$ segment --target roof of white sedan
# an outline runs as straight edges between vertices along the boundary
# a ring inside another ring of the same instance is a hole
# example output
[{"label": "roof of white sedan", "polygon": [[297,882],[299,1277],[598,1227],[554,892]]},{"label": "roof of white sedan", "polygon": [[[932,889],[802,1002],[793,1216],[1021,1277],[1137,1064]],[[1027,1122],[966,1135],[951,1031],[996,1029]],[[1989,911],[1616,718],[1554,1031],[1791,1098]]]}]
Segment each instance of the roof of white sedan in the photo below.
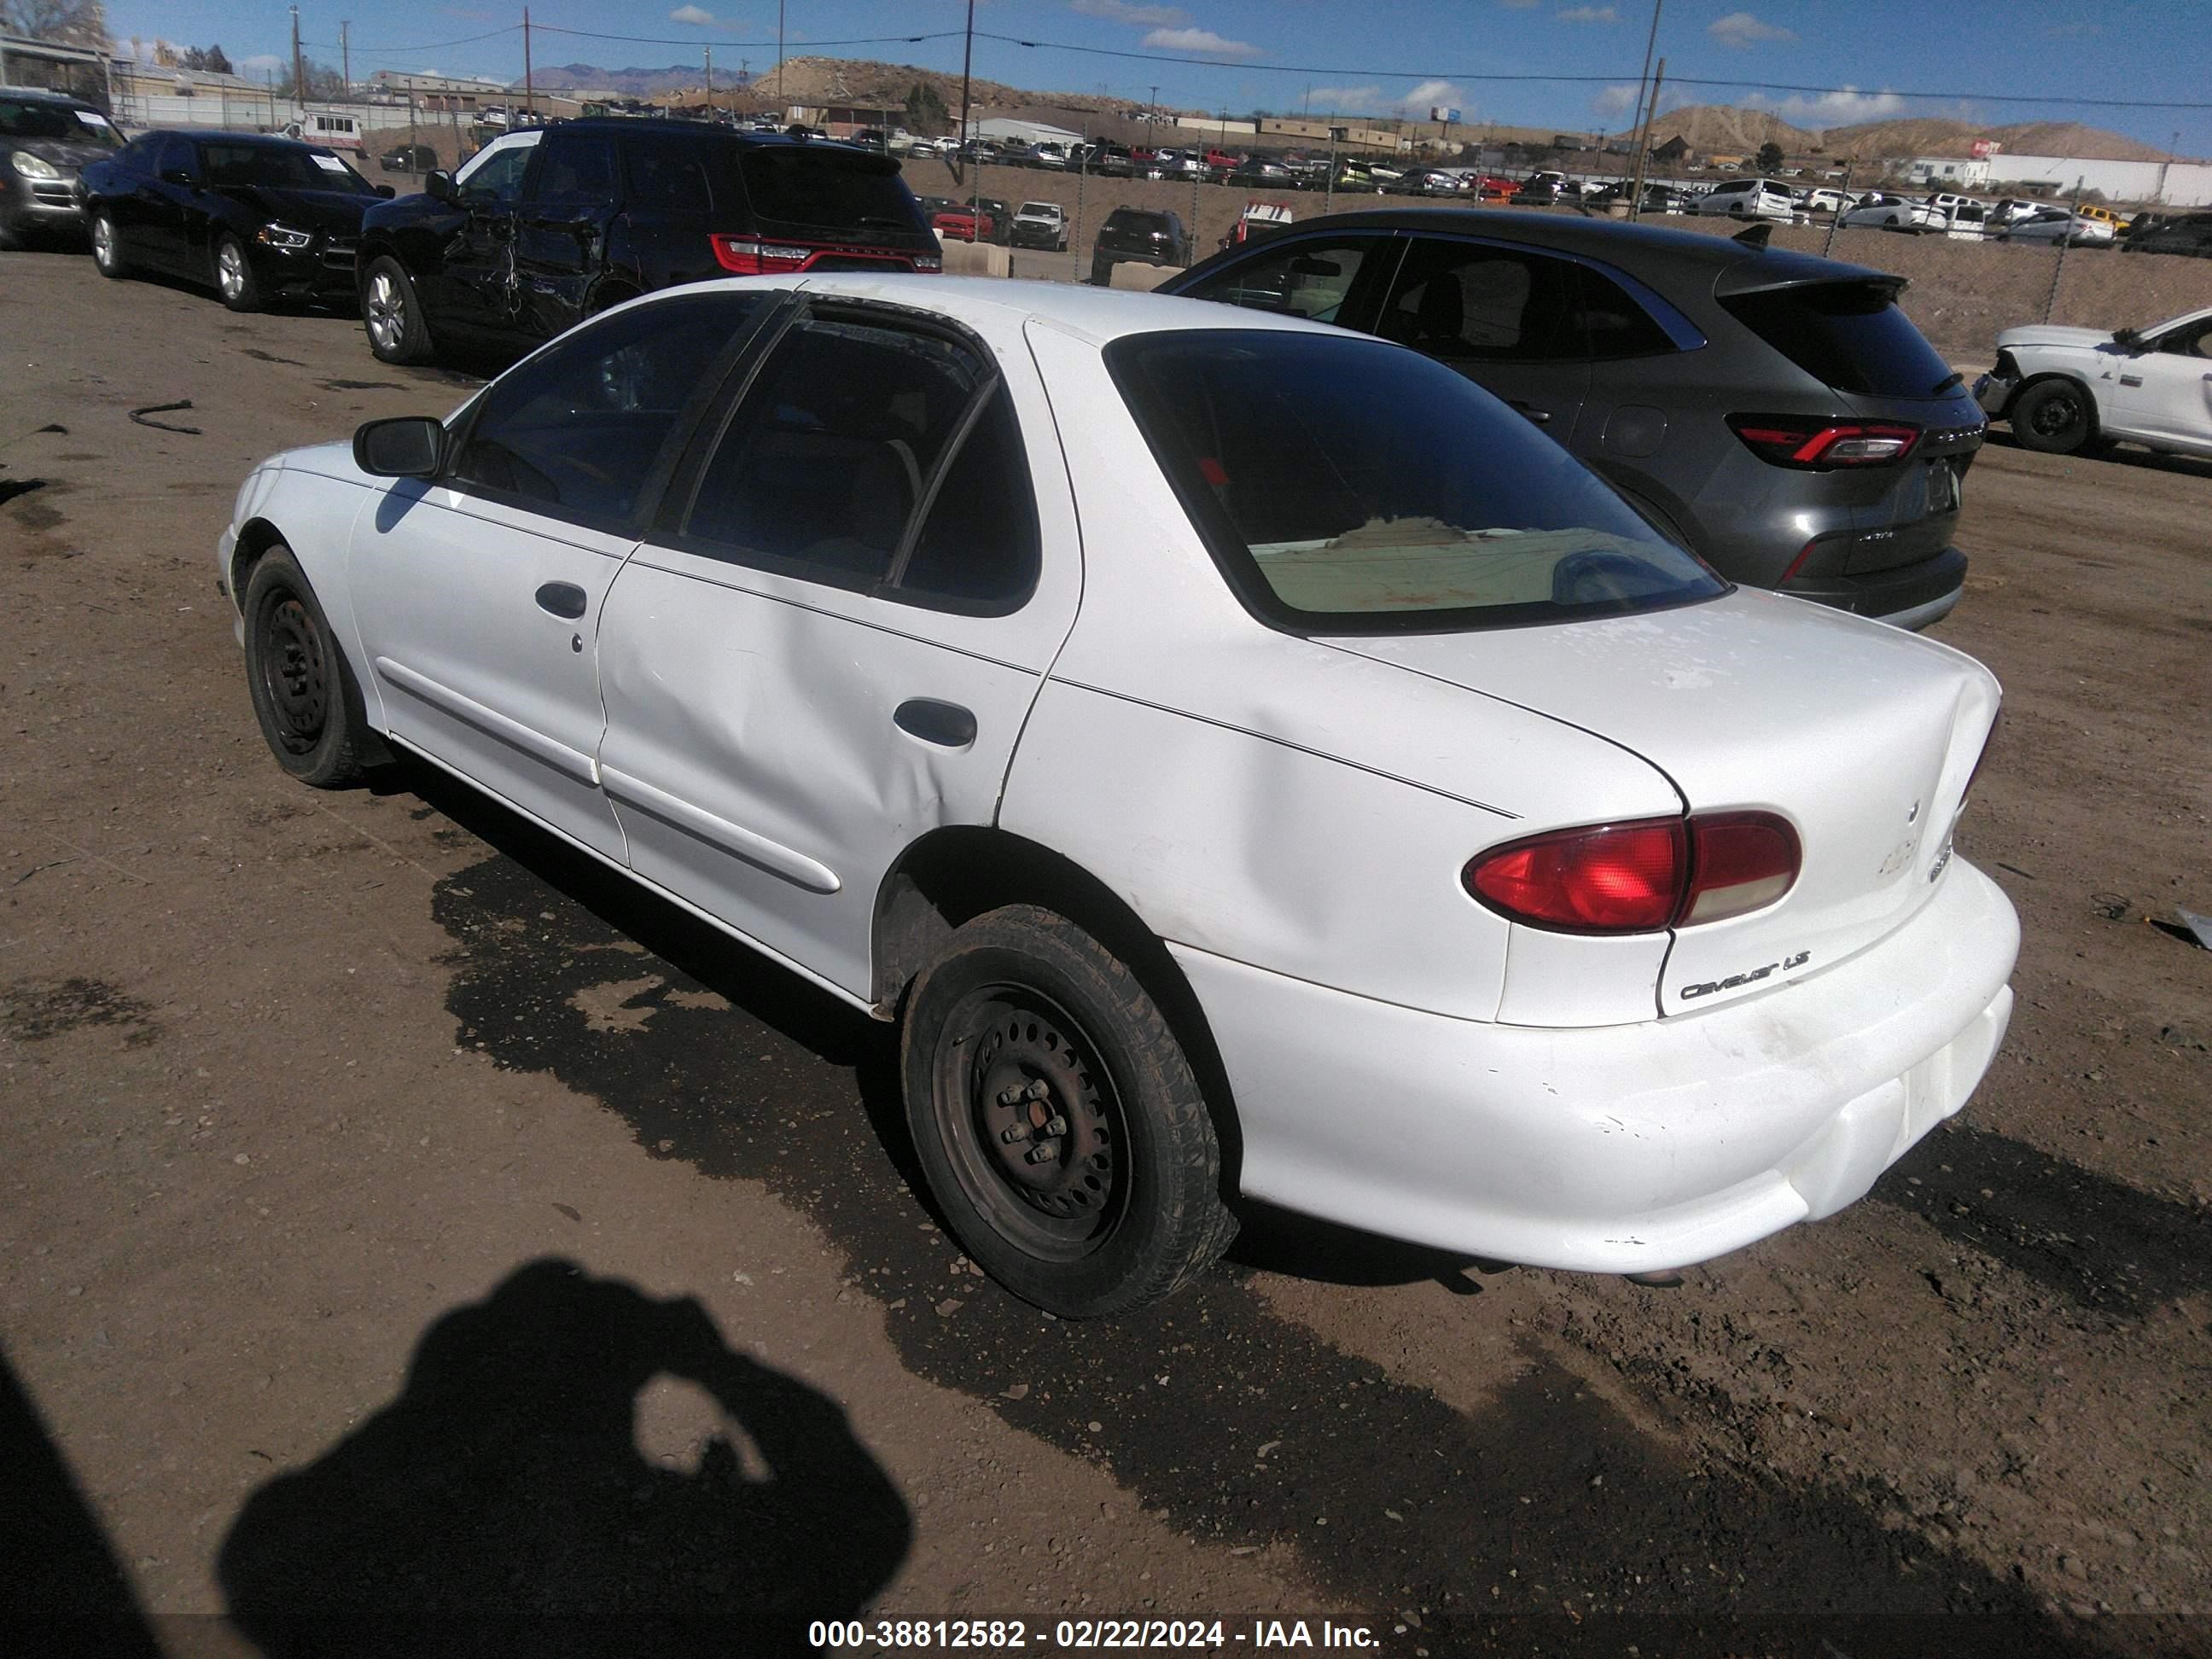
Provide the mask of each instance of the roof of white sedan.
[{"label": "roof of white sedan", "polygon": [[1030,317],[1054,325],[1098,345],[1134,333],[1195,329],[1261,329],[1322,333],[1337,339],[1363,337],[1301,319],[1255,310],[1234,309],[1212,301],[1042,281],[920,274],[808,273],[790,276],[737,277],[662,291],[665,293],[696,293],[702,289],[803,288],[805,292],[874,299],[928,311],[975,325]]}]

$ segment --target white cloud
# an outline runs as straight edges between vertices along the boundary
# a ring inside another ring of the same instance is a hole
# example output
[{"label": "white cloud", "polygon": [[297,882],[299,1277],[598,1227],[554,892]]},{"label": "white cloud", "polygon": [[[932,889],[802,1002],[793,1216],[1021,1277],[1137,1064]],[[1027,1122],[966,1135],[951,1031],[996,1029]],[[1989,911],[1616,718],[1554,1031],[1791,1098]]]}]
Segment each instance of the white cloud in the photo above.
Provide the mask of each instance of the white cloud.
[{"label": "white cloud", "polygon": [[1507,9],[1530,9],[1540,3],[1540,0],[1500,0],[1500,3]]},{"label": "white cloud", "polygon": [[1176,6],[1127,3],[1127,0],[1069,0],[1069,9],[1076,13],[1137,27],[1173,27],[1188,23],[1190,15]]},{"label": "white cloud", "polygon": [[1708,34],[1725,46],[1747,50],[1760,42],[1792,40],[1796,38],[1792,30],[1761,20],[1748,11],[1738,11],[1717,19],[1706,27]]},{"label": "white cloud", "polygon": [[671,11],[668,16],[671,22],[701,27],[714,27],[718,21],[714,15],[694,4],[685,4]]},{"label": "white cloud", "polygon": [[1621,21],[1618,10],[1612,5],[1599,7],[1580,5],[1561,9],[1557,15],[1559,21],[1571,23],[1594,23],[1615,24]]},{"label": "white cloud", "polygon": [[261,54],[234,60],[234,67],[240,73],[246,75],[259,75],[288,68],[285,60],[274,54]]},{"label": "white cloud", "polygon": [[1155,28],[1143,38],[1141,46],[1152,48],[1224,57],[1256,57],[1263,54],[1261,49],[1247,42],[1228,40],[1212,31],[1196,27],[1166,28]]},{"label": "white cloud", "polygon": [[1848,88],[1813,96],[1796,94],[1778,100],[1759,94],[1748,94],[1741,101],[1747,106],[1769,111],[1793,122],[1821,126],[1849,125],[1899,115],[1906,107],[1906,100],[1890,91],[1868,93]]},{"label": "white cloud", "polygon": [[1638,105],[1641,88],[1635,83],[1622,83],[1606,87],[1591,101],[1592,111],[1602,117],[1617,118],[1631,113]]},{"label": "white cloud", "polygon": [[1398,100],[1399,108],[1425,115],[1429,107],[1439,106],[1466,107],[1473,102],[1464,89],[1454,83],[1440,80],[1431,80],[1421,82]]},{"label": "white cloud", "polygon": [[1359,86],[1316,87],[1301,98],[1302,108],[1324,112],[1370,112],[1384,102],[1380,85],[1367,84]]}]

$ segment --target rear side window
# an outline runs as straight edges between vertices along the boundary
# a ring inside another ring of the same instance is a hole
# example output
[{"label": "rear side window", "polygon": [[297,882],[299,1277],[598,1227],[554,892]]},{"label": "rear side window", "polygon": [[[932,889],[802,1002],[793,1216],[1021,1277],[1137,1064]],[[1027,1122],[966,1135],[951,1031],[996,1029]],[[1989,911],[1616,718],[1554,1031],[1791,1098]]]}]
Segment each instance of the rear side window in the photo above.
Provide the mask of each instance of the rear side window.
[{"label": "rear side window", "polygon": [[540,141],[537,166],[528,187],[532,201],[542,205],[613,207],[618,197],[614,150],[611,139],[601,134],[555,131]]},{"label": "rear side window", "polygon": [[1894,289],[1886,283],[1837,281],[1721,296],[1723,307],[1793,363],[1837,391],[1855,394],[1914,398],[1929,398],[1955,378],[1951,369],[1894,303]]},{"label": "rear side window", "polygon": [[913,195],[899,176],[896,164],[884,157],[831,148],[797,146],[747,148],[740,152],[738,166],[756,218],[765,229],[813,230],[844,237],[885,231],[927,234]]},{"label": "rear side window", "polygon": [[1376,331],[1387,338],[1444,361],[1567,362],[1585,358],[1589,349],[1580,319],[1577,267],[1567,261],[1492,246],[1424,240],[1409,250]]},{"label": "rear side window", "polygon": [[1257,616],[1290,631],[1310,634],[1462,630],[1632,613],[1704,599],[1726,588],[1697,558],[1664,539],[1575,458],[1462,376],[1425,357],[1345,334],[1282,331],[1222,331],[1134,334],[1107,348],[1107,362],[1160,465],[1233,588]]},{"label": "rear side window", "polygon": [[622,147],[628,182],[628,202],[634,209],[674,215],[706,216],[715,210],[705,151],[700,144],[674,138],[640,134]]}]

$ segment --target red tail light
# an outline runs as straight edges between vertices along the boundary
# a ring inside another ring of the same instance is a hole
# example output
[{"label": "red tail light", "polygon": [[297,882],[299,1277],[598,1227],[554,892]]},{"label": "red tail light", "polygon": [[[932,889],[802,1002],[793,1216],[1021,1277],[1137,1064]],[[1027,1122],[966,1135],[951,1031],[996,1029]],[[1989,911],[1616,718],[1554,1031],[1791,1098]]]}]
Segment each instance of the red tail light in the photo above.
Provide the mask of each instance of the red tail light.
[{"label": "red tail light", "polygon": [[1802,868],[1802,848],[1793,827],[1776,814],[1747,811],[1552,831],[1493,848],[1468,863],[1462,876],[1470,895],[1507,918],[1553,931],[1599,934],[1653,932],[1722,920],[1769,905],[1787,892]]},{"label": "red tail light", "polygon": [[1740,415],[1729,417],[1729,425],[1749,449],[1771,464],[1796,469],[1820,471],[1887,465],[1904,459],[1917,446],[1922,428],[1911,423],[1859,422],[1776,416]]},{"label": "red tail light", "polygon": [[755,239],[716,234],[710,239],[716,262],[725,270],[739,275],[785,274],[801,270],[816,250],[806,246],[766,242]]}]

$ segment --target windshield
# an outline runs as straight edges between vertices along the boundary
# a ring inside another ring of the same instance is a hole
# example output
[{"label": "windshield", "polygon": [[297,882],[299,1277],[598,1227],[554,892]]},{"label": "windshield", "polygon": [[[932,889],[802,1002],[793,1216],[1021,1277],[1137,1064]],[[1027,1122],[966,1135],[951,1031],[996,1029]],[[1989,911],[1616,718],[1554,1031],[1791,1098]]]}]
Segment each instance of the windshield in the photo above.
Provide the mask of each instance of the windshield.
[{"label": "windshield", "polygon": [[106,117],[94,111],[40,100],[0,98],[0,137],[93,144],[112,149],[120,144],[120,137]]},{"label": "windshield", "polygon": [[204,142],[200,148],[207,185],[212,188],[254,187],[374,194],[371,185],[337,155],[323,149],[270,144],[239,144]]},{"label": "windshield", "polygon": [[1727,588],[1699,560],[1665,539],[1578,461],[1469,380],[1420,355],[1356,337],[1269,331],[1196,331],[1130,336],[1108,348],[1108,364],[1159,464],[1240,598],[1264,620],[1300,633],[1461,630],[1633,613],[1711,598]]}]

